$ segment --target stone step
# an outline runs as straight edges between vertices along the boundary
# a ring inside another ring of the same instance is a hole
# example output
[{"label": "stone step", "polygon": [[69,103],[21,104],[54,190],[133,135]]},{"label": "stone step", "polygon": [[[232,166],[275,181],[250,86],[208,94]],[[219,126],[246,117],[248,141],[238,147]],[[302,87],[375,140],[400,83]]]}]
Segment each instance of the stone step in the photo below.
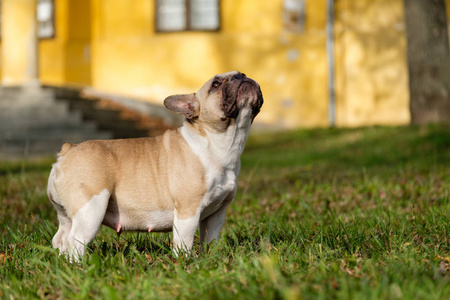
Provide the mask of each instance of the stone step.
[{"label": "stone step", "polygon": [[0,87],[0,108],[15,106],[15,107],[26,106],[37,106],[54,103],[54,99],[55,95],[54,91],[48,89],[36,88],[10,87]]},{"label": "stone step", "polygon": [[37,97],[42,96],[48,98],[54,96],[55,96],[55,92],[53,90],[49,89],[44,89],[41,87],[34,87],[12,86],[3,86],[0,90],[0,97],[3,98],[3,97],[8,98],[16,98],[18,94],[19,95],[24,95],[28,96]]},{"label": "stone step", "polygon": [[98,124],[93,121],[88,121],[84,120],[81,111],[71,110],[69,103],[61,102],[55,100],[55,91],[51,89],[27,89],[16,87],[2,87],[0,90],[0,158],[19,158],[49,155],[53,155],[61,149],[62,144],[69,142],[77,143],[91,139],[109,139],[113,137],[113,133],[99,130]]},{"label": "stone step", "polygon": [[65,142],[79,143],[86,140],[95,139],[128,138],[151,136],[163,133],[167,129],[175,126],[171,119],[164,117],[168,114],[163,108],[126,98],[117,97],[110,95],[86,95],[81,89],[54,87],[32,88],[8,87],[0,87],[0,158],[21,158],[55,154]]},{"label": "stone step", "polygon": [[107,133],[102,135],[97,132],[80,132],[78,129],[77,132],[70,133],[64,132],[63,136],[57,136],[53,135],[51,136],[31,137],[28,139],[19,138],[7,139],[0,139],[0,159],[17,159],[30,157],[51,156],[60,151],[62,145],[67,142],[78,143],[88,140],[95,139],[109,139],[111,135]]},{"label": "stone step", "polygon": [[[83,134],[87,134],[90,136],[95,136],[96,131],[103,136],[105,134],[102,132],[98,132],[96,123],[72,124],[64,124],[60,123],[58,126],[54,126],[54,124],[39,124],[34,127],[17,128],[4,129],[0,130],[0,141],[3,139],[39,139],[56,136],[59,137],[64,137],[64,133],[68,135],[75,133]],[[112,133],[108,133],[108,137],[112,137]]]},{"label": "stone step", "polygon": [[[72,126],[79,126],[83,123],[81,114],[75,112],[65,116],[54,116],[42,118],[30,117],[19,117],[21,118],[12,117],[0,118],[0,131],[14,130],[38,127],[49,127]],[[98,127],[92,122],[84,122],[87,124],[93,124],[95,129]]]},{"label": "stone step", "polygon": [[20,101],[5,101],[2,99],[0,99],[0,116],[10,113],[25,111],[30,111],[43,112],[47,111],[50,113],[56,113],[67,112],[69,107],[68,104],[59,102],[51,101],[47,100],[40,103],[30,103],[26,104],[26,102],[21,103]]},{"label": "stone step", "polygon": [[4,110],[0,110],[0,129],[8,129],[32,127],[43,125],[47,126],[51,125],[56,126],[60,124],[69,124],[78,125],[82,124],[82,116],[80,112],[69,112],[67,106],[63,105],[58,105],[50,107],[26,107],[22,109],[15,107],[9,108]]},{"label": "stone step", "polygon": [[113,138],[132,138],[149,136],[151,133],[151,128],[140,128],[136,121],[128,119],[123,119],[121,116],[121,111],[116,109],[104,108],[99,107],[100,100],[95,100],[71,97],[66,98],[58,98],[58,101],[62,101],[68,104],[71,110],[81,112],[83,119],[89,121],[89,120],[94,121],[98,124],[98,129],[103,130],[108,130],[113,132]]}]

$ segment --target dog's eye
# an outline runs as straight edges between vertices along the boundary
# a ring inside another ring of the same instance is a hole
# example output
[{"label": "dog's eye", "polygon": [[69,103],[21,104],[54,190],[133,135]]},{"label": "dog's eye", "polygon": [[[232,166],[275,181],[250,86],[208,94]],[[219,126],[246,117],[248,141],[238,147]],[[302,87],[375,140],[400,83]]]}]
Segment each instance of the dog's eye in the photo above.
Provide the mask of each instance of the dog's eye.
[{"label": "dog's eye", "polygon": [[216,88],[220,86],[222,84],[218,81],[214,81],[212,84],[212,87]]}]

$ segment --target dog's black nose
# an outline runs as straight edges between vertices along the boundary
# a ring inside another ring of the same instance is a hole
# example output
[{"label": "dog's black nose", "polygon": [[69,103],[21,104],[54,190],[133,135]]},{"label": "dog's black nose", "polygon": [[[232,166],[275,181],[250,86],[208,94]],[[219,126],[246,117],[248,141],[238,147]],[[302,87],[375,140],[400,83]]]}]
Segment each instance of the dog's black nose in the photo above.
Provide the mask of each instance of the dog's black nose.
[{"label": "dog's black nose", "polygon": [[236,80],[241,80],[247,76],[243,73],[239,73],[234,75],[233,75],[231,79],[231,81]]}]

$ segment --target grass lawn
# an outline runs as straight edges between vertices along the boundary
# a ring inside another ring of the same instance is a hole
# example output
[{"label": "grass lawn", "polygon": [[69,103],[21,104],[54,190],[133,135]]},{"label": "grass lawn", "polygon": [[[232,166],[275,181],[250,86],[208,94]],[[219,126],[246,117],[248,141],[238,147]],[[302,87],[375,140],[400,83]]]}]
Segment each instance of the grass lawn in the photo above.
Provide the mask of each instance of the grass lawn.
[{"label": "grass lawn", "polygon": [[51,248],[51,240],[57,229],[56,214],[46,197],[46,183],[52,160],[12,163],[0,162],[0,298],[11,299],[47,298],[73,298],[136,299],[143,298],[226,299],[450,299],[450,127],[444,126],[415,127],[301,130],[289,132],[251,135],[243,156],[238,195],[230,208],[220,241],[209,246],[203,254],[195,244],[195,254],[189,258],[174,258],[170,249],[171,234],[124,233],[119,239],[110,228],[102,228],[89,249],[84,261],[79,264],[70,264]]}]

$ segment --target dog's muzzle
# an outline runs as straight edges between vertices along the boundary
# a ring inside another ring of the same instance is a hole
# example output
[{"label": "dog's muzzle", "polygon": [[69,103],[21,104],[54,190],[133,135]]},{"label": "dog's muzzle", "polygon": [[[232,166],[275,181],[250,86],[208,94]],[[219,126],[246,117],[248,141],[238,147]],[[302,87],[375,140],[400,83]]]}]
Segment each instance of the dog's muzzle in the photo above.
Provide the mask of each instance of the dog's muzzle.
[{"label": "dog's muzzle", "polygon": [[252,122],[256,115],[258,114],[263,103],[263,98],[262,93],[258,84],[253,79],[246,77],[246,75],[242,73],[239,73],[232,76],[230,80],[223,90],[223,101],[222,106],[225,113],[226,117],[231,118],[237,118],[240,109],[248,103],[251,105],[252,111]]}]

